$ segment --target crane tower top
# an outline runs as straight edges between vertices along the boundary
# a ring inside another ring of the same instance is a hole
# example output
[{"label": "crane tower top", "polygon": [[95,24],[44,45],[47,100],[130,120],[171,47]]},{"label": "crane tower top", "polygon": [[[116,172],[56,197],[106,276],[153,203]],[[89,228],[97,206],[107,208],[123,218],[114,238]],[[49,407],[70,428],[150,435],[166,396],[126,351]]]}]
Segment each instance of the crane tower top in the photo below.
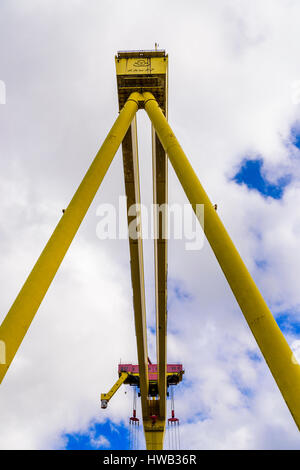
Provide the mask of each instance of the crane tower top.
[{"label": "crane tower top", "polygon": [[122,109],[126,101],[132,92],[138,91],[143,92],[148,91],[154,95],[163,111],[166,115],[167,107],[168,73],[168,56],[164,50],[143,50],[139,51],[119,51],[115,57],[119,105],[119,109]]}]

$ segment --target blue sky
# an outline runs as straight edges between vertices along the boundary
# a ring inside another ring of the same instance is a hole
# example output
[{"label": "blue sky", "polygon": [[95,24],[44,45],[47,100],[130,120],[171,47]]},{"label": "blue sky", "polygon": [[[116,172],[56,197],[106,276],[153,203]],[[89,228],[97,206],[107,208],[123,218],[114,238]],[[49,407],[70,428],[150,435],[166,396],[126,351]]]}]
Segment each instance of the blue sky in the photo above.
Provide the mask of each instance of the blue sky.
[{"label": "blue sky", "polygon": [[276,199],[282,199],[284,191],[286,186],[291,182],[292,176],[289,174],[282,177],[275,183],[269,182],[263,175],[263,158],[251,159],[245,158],[239,170],[236,174],[233,179],[237,184],[244,184],[251,190],[255,190],[259,192],[263,197],[270,197]]},{"label": "blue sky", "polygon": [[292,127],[291,132],[291,138],[293,145],[299,149],[300,149],[300,134],[299,129],[300,127],[299,122]]},{"label": "blue sky", "polygon": [[[129,450],[129,428],[122,425],[117,425],[107,421],[104,423],[93,423],[85,433],[64,434],[62,437],[66,443],[65,450],[78,450],[82,449],[87,450],[103,449],[114,450]],[[104,436],[109,443],[109,445],[101,439]]]},{"label": "blue sky", "polygon": [[[278,179],[277,183],[271,183],[264,177],[263,166],[263,158],[251,159],[244,158],[239,169],[233,178],[236,183],[240,185],[245,184],[250,190],[257,191],[264,198],[269,197],[278,200],[282,199],[285,190],[292,180],[292,175],[288,174]],[[300,326],[299,322],[293,320],[293,312],[291,311],[278,313],[276,316],[276,321],[284,333],[292,333],[296,335],[300,335]],[[295,126],[291,130],[292,141],[295,147],[300,148],[300,135]],[[264,260],[255,261],[258,268],[264,271],[268,268],[268,263]]]},{"label": "blue sky", "polygon": [[[277,200],[279,200],[283,198],[285,190],[292,181],[292,174],[287,174],[279,178],[275,183],[268,181],[264,174],[263,167],[263,158],[259,157],[260,158],[253,159],[243,158],[239,169],[232,179],[239,185],[246,185],[249,190],[256,191],[264,198],[268,197]],[[287,325],[287,319],[290,319],[293,314],[292,312],[286,312],[277,315],[276,319],[280,327],[284,330]],[[292,142],[295,147],[300,148],[300,135],[298,131],[298,126],[293,126],[291,132]],[[263,271],[268,270],[268,264],[266,260],[256,260],[257,267]],[[300,326],[297,322],[293,324],[289,323],[289,329],[293,328],[294,332],[300,333]]]}]

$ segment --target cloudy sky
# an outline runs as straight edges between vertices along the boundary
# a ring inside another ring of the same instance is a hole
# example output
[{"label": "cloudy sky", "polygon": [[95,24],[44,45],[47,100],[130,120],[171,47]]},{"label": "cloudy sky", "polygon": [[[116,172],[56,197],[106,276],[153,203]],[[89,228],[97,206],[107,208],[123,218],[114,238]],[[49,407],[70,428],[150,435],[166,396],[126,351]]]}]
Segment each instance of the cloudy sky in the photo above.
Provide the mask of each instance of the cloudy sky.
[{"label": "cloudy sky", "polygon": [[[0,321],[4,318],[11,305],[111,126],[118,113],[114,57],[117,50],[152,49],[156,41],[169,55],[169,121],[213,203],[218,203],[218,212],[293,350],[300,353],[300,119],[299,1],[294,0],[217,0],[213,1],[141,0],[2,0],[0,7],[0,79],[6,88],[6,104],[0,104]],[[79,448],[128,449],[128,419],[132,411],[132,390],[123,386],[106,409],[101,411],[99,397],[116,381],[118,361],[136,362],[136,355],[128,245],[128,240],[99,240],[96,234],[98,205],[106,203],[118,204],[119,195],[124,195],[121,153],[118,152],[92,205],[43,302],[19,351],[0,388],[0,449],[62,449]],[[180,419],[181,447],[187,449],[300,449],[299,433],[252,336],[207,242],[200,251],[186,251],[183,240],[170,240],[168,283],[168,361],[184,363],[185,376],[176,393],[176,413]],[[150,204],[152,196],[151,129],[144,111],[139,111],[138,118],[142,202]],[[154,311],[153,242],[147,239],[144,244],[149,349],[151,359],[155,358]],[[187,201],[171,167],[169,167],[169,202],[183,203]]]}]

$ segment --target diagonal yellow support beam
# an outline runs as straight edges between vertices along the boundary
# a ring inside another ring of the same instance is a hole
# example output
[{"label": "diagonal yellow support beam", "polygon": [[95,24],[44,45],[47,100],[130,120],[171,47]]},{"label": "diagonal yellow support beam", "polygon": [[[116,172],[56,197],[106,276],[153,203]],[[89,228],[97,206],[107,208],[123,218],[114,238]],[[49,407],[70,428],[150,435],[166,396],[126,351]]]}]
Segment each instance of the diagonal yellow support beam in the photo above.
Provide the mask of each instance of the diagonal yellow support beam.
[{"label": "diagonal yellow support beam", "polygon": [[74,196],[31,272],[8,313],[0,327],[0,343],[5,345],[5,361],[0,360],[0,383],[1,383],[31,323],[56,273],[81,223],[121,143],[138,108],[138,99],[139,93],[132,93],[124,106],[100,149],[83,179]]},{"label": "diagonal yellow support beam", "polygon": [[204,204],[204,231],[227,280],[251,330],[273,376],[299,429],[300,425],[300,366],[297,362],[288,344],[240,256],[208,197],[154,97],[150,92],[144,92],[145,108],[153,125],[189,200],[197,216],[197,204]]}]

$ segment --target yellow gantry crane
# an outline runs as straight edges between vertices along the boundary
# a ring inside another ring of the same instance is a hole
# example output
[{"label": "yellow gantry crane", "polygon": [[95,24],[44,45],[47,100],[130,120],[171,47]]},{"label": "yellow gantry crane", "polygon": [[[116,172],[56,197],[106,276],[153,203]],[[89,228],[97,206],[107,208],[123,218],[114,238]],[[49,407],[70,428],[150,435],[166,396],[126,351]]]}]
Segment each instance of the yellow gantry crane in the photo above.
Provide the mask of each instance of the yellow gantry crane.
[{"label": "yellow gantry crane", "polygon": [[[300,367],[282,333],[248,271],[167,121],[168,57],[164,50],[124,51],[116,55],[116,67],[120,113],[115,122],[40,256],[0,327],[0,384],[3,379],[62,261],[119,147],[122,143],[125,186],[128,207],[140,203],[140,195],[137,142],[136,113],[139,109],[144,109],[152,122],[153,175],[153,187],[154,201],[157,206],[167,203],[167,156],[200,222],[198,205],[204,205],[204,231],[227,280],[296,424],[300,430]],[[143,423],[147,449],[162,449],[165,429],[168,367],[166,349],[167,325],[167,244],[165,234],[166,220],[163,212],[156,210],[155,263],[156,321],[157,361],[154,380],[149,380],[149,371],[147,341],[142,239],[140,230],[137,238],[129,238],[132,286],[138,362],[138,380],[141,397]],[[135,379],[132,370],[119,370],[119,380],[107,396],[106,404],[121,383]],[[150,392],[154,382],[157,388],[155,394]],[[132,220],[132,216],[128,216],[128,225]],[[182,376],[182,369],[178,372]]]}]

